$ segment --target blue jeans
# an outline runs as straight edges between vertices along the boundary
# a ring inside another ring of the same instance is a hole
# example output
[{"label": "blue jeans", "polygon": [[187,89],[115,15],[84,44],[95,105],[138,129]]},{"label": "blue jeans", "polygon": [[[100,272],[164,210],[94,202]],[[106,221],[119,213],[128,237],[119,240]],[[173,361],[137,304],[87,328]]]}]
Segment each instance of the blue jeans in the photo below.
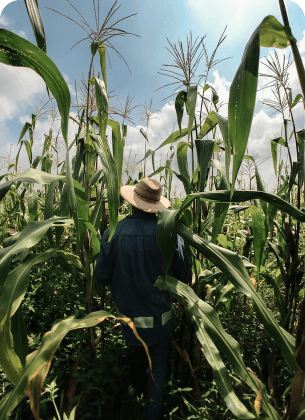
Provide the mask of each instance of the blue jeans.
[{"label": "blue jeans", "polygon": [[[168,342],[169,342],[168,338],[148,347],[152,363],[152,371],[154,378],[154,382],[148,368],[147,370],[147,399],[146,416],[146,420],[156,420],[162,409],[162,405],[164,390],[164,385],[166,378],[167,369],[168,347]],[[139,353],[139,357],[142,361],[144,356],[148,367],[148,362],[146,354],[144,349],[142,346],[136,347],[136,352]]]}]

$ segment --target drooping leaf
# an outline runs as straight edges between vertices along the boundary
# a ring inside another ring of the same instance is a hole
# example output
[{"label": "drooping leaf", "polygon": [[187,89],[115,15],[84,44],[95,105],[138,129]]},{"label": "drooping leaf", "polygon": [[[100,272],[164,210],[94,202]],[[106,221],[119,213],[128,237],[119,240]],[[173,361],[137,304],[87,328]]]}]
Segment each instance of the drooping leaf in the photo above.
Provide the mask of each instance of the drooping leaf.
[{"label": "drooping leaf", "polygon": [[220,115],[220,114],[216,113],[218,124],[222,134],[223,140],[225,144],[225,162],[226,174],[228,180],[229,178],[229,171],[231,155],[231,145],[229,137],[228,126],[228,120]]},{"label": "drooping leaf", "polygon": [[105,149],[106,135],[106,130],[108,122],[108,97],[104,82],[101,80],[95,77],[95,85],[96,103],[98,110],[99,133],[104,147]]},{"label": "drooping leaf", "polygon": [[32,222],[26,226],[27,227],[23,230],[18,238],[18,240],[11,245],[5,248],[0,250],[0,270],[1,274],[0,283],[0,287],[2,287],[8,273],[12,257],[18,253],[22,251],[27,250],[38,243],[43,237],[49,228],[53,226],[59,226],[71,224],[72,220],[68,218],[60,217],[53,217],[46,220]]},{"label": "drooping leaf", "polygon": [[204,122],[198,135],[198,139],[201,139],[211,131],[215,128],[218,123],[218,119],[216,114],[215,111],[211,111],[207,116]]},{"label": "drooping leaf", "polygon": [[38,183],[41,185],[47,184],[56,181],[65,179],[66,176],[49,174],[35,169],[32,168],[28,169],[11,180],[4,183],[0,185],[0,201],[4,197],[7,192],[12,184],[19,181],[23,182]]},{"label": "drooping leaf", "polygon": [[[156,149],[153,151],[155,152],[161,148],[166,145],[171,144],[181,139],[187,135],[188,133],[188,128],[186,128],[181,130],[181,134],[179,130],[173,133]],[[137,164],[138,164],[144,160],[146,158],[153,152],[151,150],[149,154],[148,155],[148,151],[144,158],[136,163]],[[196,129],[196,128],[195,124],[192,128],[192,131]]]},{"label": "drooping leaf", "polygon": [[[121,320],[127,324],[133,331],[136,337],[143,345],[146,351],[149,361],[149,365],[151,370],[151,363],[147,346],[138,335],[133,322],[128,318],[117,318],[108,312],[104,311],[99,311],[91,313],[82,319],[77,319],[73,316],[56,323],[51,330],[44,335],[38,350],[30,354],[27,358],[25,367],[20,378],[13,391],[5,397],[3,402],[0,402],[0,420],[7,420],[10,414],[18,404],[24,397],[26,392],[30,398],[32,406],[36,402],[36,408],[40,398],[39,391],[50,367],[53,356],[61,342],[68,332],[76,329],[93,327],[108,318],[113,318]],[[36,376],[40,376],[39,380],[35,380]],[[29,384],[29,377],[31,380]],[[42,370],[44,371],[42,376]]]},{"label": "drooping leaf", "polygon": [[277,151],[278,143],[273,141],[271,141],[271,151],[273,163],[275,174],[277,174]]},{"label": "drooping leaf", "polygon": [[187,110],[189,118],[188,125],[188,140],[191,133],[195,115],[195,110],[197,98],[197,85],[192,85],[194,86],[189,86],[187,90],[187,102],[186,100],[187,106]]},{"label": "drooping leaf", "polygon": [[265,411],[271,419],[279,420],[279,417],[269,402],[264,385],[251,373],[247,370],[240,351],[239,345],[236,340],[225,331],[222,326],[216,311],[207,303],[201,300],[190,287],[171,277],[166,277],[164,282],[160,276],[154,286],[162,290],[167,290],[183,305],[187,312],[194,327],[195,332],[200,342],[204,349],[207,360],[213,369],[214,378],[221,394],[230,410],[240,419],[255,418],[255,416],[248,411],[235,394],[226,368],[221,359],[219,351],[226,357],[235,372],[252,390],[257,391],[261,385],[263,392],[263,406]]},{"label": "drooping leaf", "polygon": [[98,47],[97,49],[99,54],[100,60],[100,64],[102,72],[103,80],[105,84],[105,88],[107,93],[107,86],[106,67],[106,52],[105,47],[103,43],[99,43]]},{"label": "drooping leaf", "polygon": [[243,57],[230,88],[229,109],[229,135],[233,150],[233,166],[231,194],[233,194],[236,178],[247,146],[255,105],[257,87],[260,46],[267,47],[286,48],[290,42],[290,35],[285,27],[279,23],[274,16],[267,16],[256,29],[250,39],[245,49]]},{"label": "drooping leaf", "polygon": [[181,175],[185,178],[186,182],[184,186],[186,193],[187,194],[191,193],[190,178],[188,166],[187,156],[187,152],[190,146],[189,143],[185,142],[179,142],[177,146],[177,161],[179,170]]},{"label": "drooping leaf", "polygon": [[66,82],[51,59],[39,48],[28,41],[11,32],[4,29],[0,29],[0,62],[14,66],[30,68],[43,78],[47,86],[50,90],[56,100],[62,120],[61,126],[63,135],[67,144],[67,134],[69,114],[70,104],[70,93]]},{"label": "drooping leaf", "polygon": [[181,133],[181,125],[183,116],[184,108],[184,104],[186,103],[187,99],[187,92],[185,91],[181,91],[177,94],[175,102],[175,108],[177,117],[178,127],[179,125],[180,135]]},{"label": "drooping leaf", "polygon": [[198,187],[199,191],[204,191],[206,184],[208,176],[211,159],[213,154],[215,141],[213,140],[195,140],[195,142],[197,153],[197,161],[199,168],[200,173],[199,174],[198,183]]},{"label": "drooping leaf", "polygon": [[13,338],[11,332],[11,318],[17,310],[20,305],[26,291],[29,279],[30,271],[33,265],[46,261],[54,255],[55,251],[51,249],[40,254],[36,255],[30,255],[20,264],[13,270],[9,274],[1,289],[0,308],[0,364],[7,377],[13,384],[17,384],[23,372],[23,367],[21,361],[15,352]]}]

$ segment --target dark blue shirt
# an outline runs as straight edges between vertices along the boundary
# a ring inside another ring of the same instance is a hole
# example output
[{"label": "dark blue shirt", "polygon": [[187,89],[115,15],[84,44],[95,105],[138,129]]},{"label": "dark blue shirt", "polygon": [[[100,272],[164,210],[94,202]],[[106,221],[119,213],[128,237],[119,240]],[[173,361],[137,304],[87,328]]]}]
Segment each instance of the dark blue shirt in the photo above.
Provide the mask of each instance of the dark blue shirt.
[{"label": "dark blue shirt", "polygon": [[[105,231],[101,244],[101,250],[95,270],[96,280],[105,285],[111,284],[111,289],[115,304],[121,314],[134,320],[139,336],[149,345],[155,344],[168,336],[172,325],[171,315],[172,305],[172,298],[169,292],[160,291],[153,286],[158,276],[162,275],[162,268],[163,256],[157,245],[156,235],[157,229],[157,215],[148,213],[144,214],[139,213],[128,216],[118,223],[114,236],[108,245],[109,229]],[[175,254],[172,265],[167,274],[187,284],[190,267],[189,261],[184,249],[182,239],[177,235]],[[123,325],[123,334],[126,341],[133,345],[141,345],[128,326]]]}]

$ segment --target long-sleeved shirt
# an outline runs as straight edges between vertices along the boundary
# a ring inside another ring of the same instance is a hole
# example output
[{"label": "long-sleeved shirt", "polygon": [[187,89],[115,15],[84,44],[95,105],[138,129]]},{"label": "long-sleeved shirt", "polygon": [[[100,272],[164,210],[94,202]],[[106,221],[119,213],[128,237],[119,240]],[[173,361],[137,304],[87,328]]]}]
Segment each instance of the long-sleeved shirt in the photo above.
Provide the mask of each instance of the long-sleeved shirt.
[{"label": "long-sleeved shirt", "polygon": [[[127,217],[118,223],[114,236],[108,245],[109,229],[105,231],[101,244],[101,250],[95,270],[96,280],[104,285],[111,284],[112,295],[119,312],[124,316],[131,318],[134,322],[138,333],[147,345],[152,345],[164,339],[169,335],[172,324],[172,298],[169,292],[160,291],[153,286],[158,277],[162,274],[162,268],[163,256],[157,245],[156,235],[157,229],[157,215],[148,213],[137,213]],[[190,267],[189,261],[184,249],[182,239],[177,235],[176,249],[172,265],[167,274],[187,283]],[[122,330],[126,342],[132,345],[141,345],[128,326],[123,325]]]}]

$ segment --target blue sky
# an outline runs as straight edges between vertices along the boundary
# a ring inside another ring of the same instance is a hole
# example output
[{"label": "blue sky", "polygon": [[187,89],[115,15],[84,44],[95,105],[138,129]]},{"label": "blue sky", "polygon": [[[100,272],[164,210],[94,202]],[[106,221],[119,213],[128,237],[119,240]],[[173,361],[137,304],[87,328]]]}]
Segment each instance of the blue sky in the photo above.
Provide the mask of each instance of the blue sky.
[{"label": "blue sky", "polygon": [[[156,148],[172,130],[175,119],[173,103],[162,99],[174,92],[170,87],[155,91],[161,86],[171,81],[158,73],[162,64],[172,64],[172,57],[166,49],[168,39],[173,43],[181,41],[185,44],[186,36],[191,30],[194,38],[206,35],[205,42],[209,54],[211,54],[222,32],[227,24],[227,37],[218,50],[217,58],[233,57],[213,67],[208,80],[218,91],[224,102],[228,99],[229,87],[240,62],[244,48],[252,33],[266,15],[271,14],[281,21],[277,0],[229,0],[216,0],[212,2],[205,0],[122,0],[120,8],[115,16],[118,19],[137,12],[137,15],[119,24],[122,29],[138,34],[141,38],[130,36],[115,39],[114,44],[127,61],[131,70],[131,75],[123,62],[111,50],[110,54],[112,69],[107,63],[108,89],[118,95],[123,105],[128,94],[134,96],[133,104],[136,105],[153,100],[152,106],[157,112],[150,128],[151,148]],[[72,102],[75,102],[74,89],[75,80],[79,84],[83,73],[87,77],[90,59],[90,43],[85,41],[70,50],[72,46],[86,35],[84,31],[71,21],[45,8],[50,7],[80,22],[80,17],[66,0],[38,0],[46,34],[48,54],[55,63],[68,82],[71,88]],[[0,156],[5,156],[11,151],[13,157],[16,150],[16,145],[22,125],[27,121],[37,105],[47,100],[43,83],[31,70],[15,69],[0,65]],[[23,0],[15,0],[5,7],[0,18],[0,26],[19,34],[34,43],[34,38]],[[271,153],[261,138],[264,134],[258,131],[260,127],[265,127],[271,137],[270,127],[279,125],[278,116],[270,117],[270,113],[258,107],[256,115],[257,127],[253,125],[252,143],[254,152],[259,151],[262,158]],[[130,127],[127,143],[132,155],[144,156],[144,144],[139,131],[144,122],[141,121],[143,108],[138,107],[132,115],[136,127]],[[302,9],[294,2],[287,0],[286,4],[294,36],[305,49],[304,33],[305,27],[305,18]],[[90,25],[95,25],[92,0],[72,0],[73,4],[84,16]],[[47,129],[49,121],[42,121],[37,127],[37,155]],[[104,19],[114,1],[100,0],[100,20]],[[298,93],[298,87],[292,70],[292,87],[296,87],[293,94]],[[205,72],[204,58],[198,68],[198,75]],[[299,129],[305,127],[300,115]],[[97,59],[95,65],[96,73],[100,70]],[[262,58],[270,52],[262,49]],[[75,128],[71,127],[70,134],[73,135]],[[165,157],[167,149],[159,158]],[[226,105],[222,113],[226,116]],[[116,105],[115,98],[112,105]]]}]

